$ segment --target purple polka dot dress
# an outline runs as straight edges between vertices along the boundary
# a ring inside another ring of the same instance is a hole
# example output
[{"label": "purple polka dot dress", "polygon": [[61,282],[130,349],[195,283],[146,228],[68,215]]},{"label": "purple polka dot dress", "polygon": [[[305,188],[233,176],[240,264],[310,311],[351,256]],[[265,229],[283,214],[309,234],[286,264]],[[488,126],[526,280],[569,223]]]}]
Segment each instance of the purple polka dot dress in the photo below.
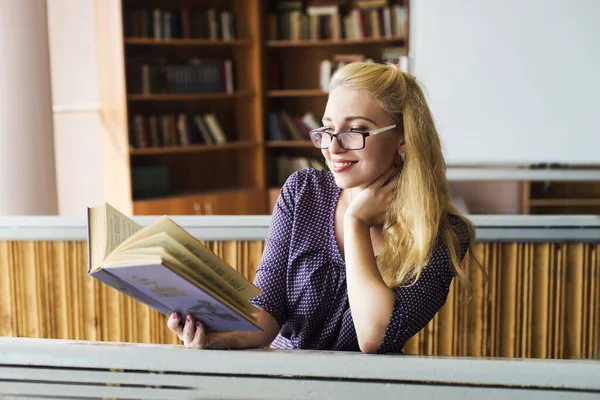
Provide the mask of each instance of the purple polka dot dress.
[{"label": "purple polka dot dress", "polygon": [[[271,347],[289,349],[311,349],[349,351],[360,351],[348,299],[345,264],[337,244],[334,233],[334,211],[341,191],[330,172],[305,169],[295,173],[289,177],[282,189],[274,210],[264,252],[256,272],[255,285],[263,291],[250,302],[268,311],[280,325],[281,330]],[[406,341],[426,326],[445,303],[454,274],[447,249],[440,241],[436,241],[431,257],[418,282],[409,288],[394,288],[396,300],[386,333],[378,353],[400,353]],[[462,258],[468,249],[469,235],[466,226],[456,217],[449,216],[460,240]]]}]

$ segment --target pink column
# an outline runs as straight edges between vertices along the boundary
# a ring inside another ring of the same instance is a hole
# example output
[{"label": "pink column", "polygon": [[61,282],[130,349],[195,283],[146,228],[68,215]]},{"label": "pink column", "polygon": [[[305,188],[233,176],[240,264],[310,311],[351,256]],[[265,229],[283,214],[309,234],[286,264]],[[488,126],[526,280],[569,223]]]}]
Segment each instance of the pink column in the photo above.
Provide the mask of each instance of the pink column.
[{"label": "pink column", "polygon": [[1,0],[0,6],[0,216],[15,215],[57,215],[57,204],[52,111],[46,0]]}]

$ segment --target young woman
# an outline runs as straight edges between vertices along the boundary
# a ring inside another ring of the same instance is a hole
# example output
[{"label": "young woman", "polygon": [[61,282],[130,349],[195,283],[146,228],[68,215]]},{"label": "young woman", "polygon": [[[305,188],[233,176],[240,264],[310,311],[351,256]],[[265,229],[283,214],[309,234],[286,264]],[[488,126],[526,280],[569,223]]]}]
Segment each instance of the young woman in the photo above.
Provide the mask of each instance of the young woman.
[{"label": "young woman", "polygon": [[470,223],[452,204],[440,142],[424,95],[414,77],[399,70],[396,66],[372,63],[351,63],[337,70],[332,79],[322,127],[310,132],[313,143],[322,150],[330,171],[302,170],[295,173],[286,181],[274,210],[264,253],[256,272],[255,285],[262,289],[262,293],[251,301],[261,310],[257,315],[264,332],[236,332],[206,333],[201,322],[173,314],[167,324],[189,348],[239,348],[262,347],[359,351],[370,353],[400,352],[407,340],[427,325],[445,303],[451,282],[455,276],[468,286],[468,280],[461,263],[474,240],[474,229]]}]

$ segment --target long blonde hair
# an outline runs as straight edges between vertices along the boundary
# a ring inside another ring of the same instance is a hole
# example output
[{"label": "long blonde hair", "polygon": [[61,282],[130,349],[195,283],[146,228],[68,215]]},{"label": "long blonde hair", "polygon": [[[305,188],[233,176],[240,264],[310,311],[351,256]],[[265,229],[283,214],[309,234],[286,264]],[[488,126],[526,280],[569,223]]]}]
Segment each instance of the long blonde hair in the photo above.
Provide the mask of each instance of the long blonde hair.
[{"label": "long blonde hair", "polygon": [[414,76],[401,71],[397,66],[375,63],[354,62],[339,68],[331,78],[330,91],[341,86],[365,92],[385,111],[390,115],[394,123],[401,128],[406,147],[406,159],[399,175],[398,186],[392,206],[388,210],[383,230],[385,245],[378,258],[378,268],[386,284],[390,287],[413,284],[418,280],[429,258],[438,235],[447,248],[457,277],[470,296],[471,288],[467,273],[461,266],[461,251],[458,237],[448,219],[448,215],[454,215],[466,225],[470,238],[469,251],[475,240],[475,231],[471,222],[456,209],[451,200],[449,183],[446,176],[446,166],[439,137],[424,95]]}]

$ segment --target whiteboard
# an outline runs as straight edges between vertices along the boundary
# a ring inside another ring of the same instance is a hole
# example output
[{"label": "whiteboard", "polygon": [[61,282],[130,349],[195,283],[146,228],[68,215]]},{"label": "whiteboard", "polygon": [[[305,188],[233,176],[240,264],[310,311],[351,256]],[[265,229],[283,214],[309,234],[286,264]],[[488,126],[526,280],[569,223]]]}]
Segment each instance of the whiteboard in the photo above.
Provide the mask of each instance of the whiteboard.
[{"label": "whiteboard", "polygon": [[433,114],[448,164],[524,164],[537,163],[600,164],[600,0],[410,0],[410,72],[416,76],[425,93]]}]

